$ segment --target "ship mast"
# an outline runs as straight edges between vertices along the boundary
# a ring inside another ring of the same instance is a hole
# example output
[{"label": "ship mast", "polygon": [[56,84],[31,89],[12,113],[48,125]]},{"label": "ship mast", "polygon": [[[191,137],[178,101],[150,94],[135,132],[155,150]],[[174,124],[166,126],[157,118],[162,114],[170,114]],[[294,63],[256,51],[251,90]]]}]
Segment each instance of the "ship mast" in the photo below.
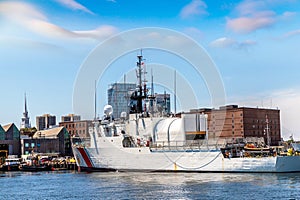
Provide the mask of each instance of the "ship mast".
[{"label": "ship mast", "polygon": [[137,56],[138,60],[137,65],[138,69],[137,69],[138,87],[137,104],[137,111],[138,113],[142,113],[143,108],[142,107],[142,101],[144,97],[143,94],[142,77],[142,60],[143,56],[141,55],[139,55]]},{"label": "ship mast", "polygon": [[176,115],[177,110],[176,109],[176,94],[177,96],[176,92],[176,88],[177,90],[176,85],[176,70],[174,70],[174,114]]},{"label": "ship mast", "polygon": [[151,96],[150,101],[151,111],[152,117],[154,113],[154,90],[153,75],[153,71],[151,67]]},{"label": "ship mast", "polygon": [[97,116],[97,82],[95,79],[95,81],[94,85],[95,83],[94,88],[94,119],[96,122]]},{"label": "ship mast", "polygon": [[147,91],[145,75],[146,73],[145,69],[143,69],[143,59],[142,52],[141,50],[141,54],[137,56],[138,60],[136,64],[137,64],[136,74],[137,76],[137,88],[133,95],[132,94],[131,99],[136,101],[136,107],[134,111],[134,113],[143,113],[143,98],[144,100],[147,96]]},{"label": "ship mast", "polygon": [[268,115],[266,115],[266,127],[267,141],[268,146],[270,147],[271,139],[269,133],[269,124]]}]

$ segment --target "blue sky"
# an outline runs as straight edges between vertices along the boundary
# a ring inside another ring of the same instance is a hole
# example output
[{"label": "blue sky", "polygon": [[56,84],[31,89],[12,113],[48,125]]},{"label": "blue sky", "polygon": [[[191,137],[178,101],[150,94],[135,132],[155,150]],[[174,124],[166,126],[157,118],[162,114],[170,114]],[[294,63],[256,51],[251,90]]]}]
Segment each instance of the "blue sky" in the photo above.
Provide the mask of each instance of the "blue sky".
[{"label": "blue sky", "polygon": [[[185,34],[202,46],[214,62],[223,80],[227,104],[238,104],[242,106],[277,108],[281,110],[283,136],[287,138],[291,133],[296,138],[300,138],[300,128],[298,121],[300,94],[300,52],[300,1],[296,0],[258,0],[226,1],[190,0],[160,1],[156,0],[146,1],[110,0],[85,1],[81,0],[50,0],[46,1],[36,0],[10,1],[1,0],[0,5],[0,89],[1,93],[0,114],[0,125],[12,122],[19,126],[24,106],[24,93],[27,93],[29,113],[31,118],[31,123],[35,126],[35,116],[47,113],[54,114],[59,118],[63,115],[74,112],[72,105],[74,85],[82,65],[92,50],[108,38],[128,30],[146,27],[157,27],[170,29]],[[148,63],[161,63],[173,67],[180,72],[187,65],[179,59],[155,50],[145,50],[144,55]],[[110,83],[122,80],[121,71],[113,70],[108,73],[107,83],[98,82],[99,114],[105,102],[106,90]],[[198,84],[190,73],[190,85],[200,85],[196,95],[200,99],[198,107],[211,107],[209,94],[202,79]],[[132,52],[112,64],[116,66],[127,65],[124,72],[128,72],[134,67],[136,52]]]}]

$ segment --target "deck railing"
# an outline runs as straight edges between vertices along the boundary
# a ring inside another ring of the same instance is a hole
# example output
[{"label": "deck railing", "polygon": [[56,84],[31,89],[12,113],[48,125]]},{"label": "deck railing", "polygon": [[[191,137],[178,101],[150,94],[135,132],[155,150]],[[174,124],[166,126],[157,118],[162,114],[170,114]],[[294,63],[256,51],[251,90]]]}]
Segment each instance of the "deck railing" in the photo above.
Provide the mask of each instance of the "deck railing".
[{"label": "deck railing", "polygon": [[222,143],[218,143],[216,140],[215,143],[210,142],[209,141],[208,144],[206,140],[196,140],[194,141],[157,141],[156,143],[152,143],[149,148],[153,151],[201,151],[214,150],[218,150],[225,145]]}]

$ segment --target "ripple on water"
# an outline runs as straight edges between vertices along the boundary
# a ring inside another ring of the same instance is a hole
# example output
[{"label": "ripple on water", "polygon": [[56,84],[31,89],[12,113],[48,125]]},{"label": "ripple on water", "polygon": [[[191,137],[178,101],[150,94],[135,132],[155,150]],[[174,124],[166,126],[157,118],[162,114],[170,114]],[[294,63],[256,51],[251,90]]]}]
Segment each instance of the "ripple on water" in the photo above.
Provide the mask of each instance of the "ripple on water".
[{"label": "ripple on water", "polygon": [[300,173],[276,174],[247,174],[239,173],[235,174],[227,173],[224,174],[220,173],[120,173],[116,172],[104,173],[81,173],[69,172],[40,172],[36,173],[28,172],[8,172],[0,173],[1,189],[1,194],[0,199],[61,199],[162,199],[261,199],[300,199]]}]

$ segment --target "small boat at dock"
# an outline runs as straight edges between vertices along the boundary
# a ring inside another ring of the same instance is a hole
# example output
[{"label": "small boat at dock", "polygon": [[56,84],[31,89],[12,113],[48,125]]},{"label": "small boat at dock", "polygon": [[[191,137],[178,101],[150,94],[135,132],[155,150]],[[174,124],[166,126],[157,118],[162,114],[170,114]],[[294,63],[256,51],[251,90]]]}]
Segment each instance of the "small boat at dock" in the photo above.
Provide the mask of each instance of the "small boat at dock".
[{"label": "small boat at dock", "polygon": [[5,159],[5,163],[1,166],[0,167],[0,171],[19,171],[19,167],[21,163],[21,159],[14,156],[9,156],[9,157]]},{"label": "small boat at dock", "polygon": [[41,165],[37,166],[33,165],[29,166],[30,165],[21,165],[20,168],[21,171],[28,171],[32,172],[45,171],[52,171],[54,170],[52,166],[50,165]]}]

